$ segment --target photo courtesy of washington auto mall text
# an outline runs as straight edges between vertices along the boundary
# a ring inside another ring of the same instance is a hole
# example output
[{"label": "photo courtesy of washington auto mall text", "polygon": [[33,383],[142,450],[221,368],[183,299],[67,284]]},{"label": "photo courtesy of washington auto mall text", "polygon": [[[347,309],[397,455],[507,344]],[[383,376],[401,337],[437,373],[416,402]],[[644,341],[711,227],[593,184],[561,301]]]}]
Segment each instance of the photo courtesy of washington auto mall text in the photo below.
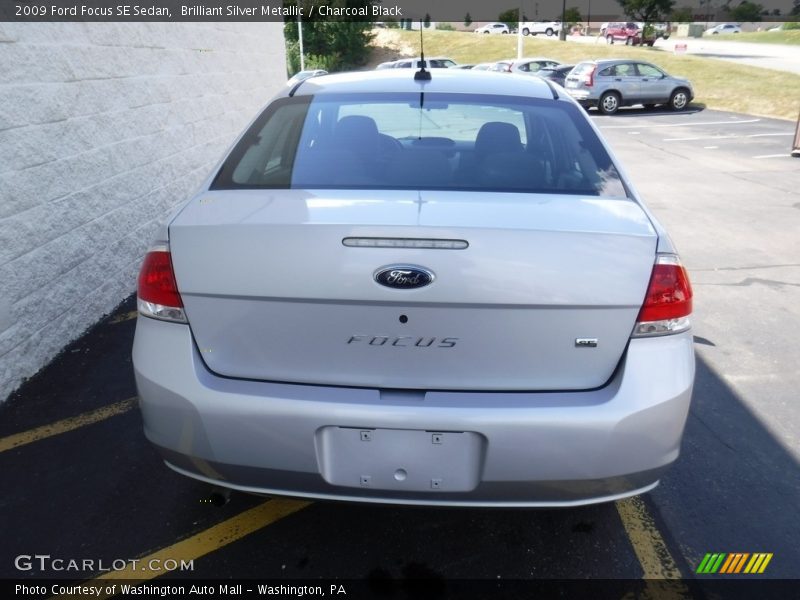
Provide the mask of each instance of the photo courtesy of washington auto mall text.
[{"label": "photo courtesy of washington auto mall text", "polygon": [[110,581],[106,583],[80,583],[14,584],[14,594],[19,597],[38,598],[101,598],[133,596],[143,598],[193,597],[197,596],[235,598],[264,596],[274,598],[334,597],[346,598],[348,594],[345,584],[312,585],[272,584],[263,583],[255,584],[223,584],[219,583],[199,584],[149,584],[117,582]]}]

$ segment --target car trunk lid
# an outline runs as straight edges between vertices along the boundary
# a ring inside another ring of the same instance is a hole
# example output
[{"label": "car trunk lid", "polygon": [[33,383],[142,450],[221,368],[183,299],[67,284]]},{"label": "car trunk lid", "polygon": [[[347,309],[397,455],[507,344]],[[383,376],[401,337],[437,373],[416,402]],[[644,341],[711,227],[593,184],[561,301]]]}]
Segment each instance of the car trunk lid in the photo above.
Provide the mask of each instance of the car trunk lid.
[{"label": "car trunk lid", "polygon": [[[413,191],[240,190],[205,192],[190,202],[170,225],[170,242],[177,283],[200,355],[213,372],[227,377],[313,384],[415,389],[478,390],[578,390],[601,386],[610,378],[623,354],[645,294],[655,255],[657,236],[643,210],[633,200],[559,195]],[[374,277],[383,268],[408,265],[421,267],[434,275],[433,283],[413,289],[397,289],[379,284]]]}]

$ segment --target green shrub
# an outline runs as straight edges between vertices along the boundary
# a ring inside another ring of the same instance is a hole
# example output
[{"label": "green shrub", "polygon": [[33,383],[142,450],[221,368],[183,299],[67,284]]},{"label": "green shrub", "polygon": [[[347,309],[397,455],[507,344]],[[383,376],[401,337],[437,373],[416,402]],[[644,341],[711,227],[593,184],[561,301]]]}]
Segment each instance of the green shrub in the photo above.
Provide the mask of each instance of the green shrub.
[{"label": "green shrub", "polygon": [[[371,23],[355,21],[321,21],[302,22],[306,69],[321,68],[330,71],[346,70],[365,64],[370,55]],[[297,22],[287,22],[284,27],[286,43],[287,69],[290,75],[296,73],[300,68],[298,29]]]}]

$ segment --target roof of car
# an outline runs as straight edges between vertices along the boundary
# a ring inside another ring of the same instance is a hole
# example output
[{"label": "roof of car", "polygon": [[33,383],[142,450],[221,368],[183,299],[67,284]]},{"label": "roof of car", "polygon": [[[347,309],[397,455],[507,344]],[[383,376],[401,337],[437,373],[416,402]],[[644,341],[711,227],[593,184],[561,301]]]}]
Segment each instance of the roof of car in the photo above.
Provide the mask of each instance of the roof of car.
[{"label": "roof of car", "polygon": [[632,62],[648,64],[653,64],[648,61],[636,58],[612,58],[608,59],[597,59],[581,61],[581,63],[591,63],[599,65],[604,65],[616,63],[627,63]]},{"label": "roof of car", "polygon": [[391,93],[414,92],[474,93],[549,98],[553,98],[553,92],[547,83],[541,80],[525,76],[517,76],[499,77],[496,73],[457,69],[437,69],[430,71],[432,78],[427,81],[415,81],[411,70],[391,69],[351,72],[319,76],[307,79],[291,90],[284,90],[283,95],[303,96],[348,93]]}]

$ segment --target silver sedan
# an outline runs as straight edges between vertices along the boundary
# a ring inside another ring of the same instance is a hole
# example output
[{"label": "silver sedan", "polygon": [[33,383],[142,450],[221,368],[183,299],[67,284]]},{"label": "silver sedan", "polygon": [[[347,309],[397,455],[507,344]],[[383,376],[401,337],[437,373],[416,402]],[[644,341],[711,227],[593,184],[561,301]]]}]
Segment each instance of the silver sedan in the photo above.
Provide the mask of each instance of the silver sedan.
[{"label": "silver sedan", "polygon": [[405,69],[313,77],[276,97],[252,123],[202,187],[166,222],[143,261],[138,288],[139,319],[132,353],[145,431],[170,468],[193,479],[251,493],[384,503],[485,506],[566,506],[609,501],[651,490],[678,455],[694,382],[691,286],[670,239],[643,202],[580,105],[546,80],[440,68],[424,79]]}]

